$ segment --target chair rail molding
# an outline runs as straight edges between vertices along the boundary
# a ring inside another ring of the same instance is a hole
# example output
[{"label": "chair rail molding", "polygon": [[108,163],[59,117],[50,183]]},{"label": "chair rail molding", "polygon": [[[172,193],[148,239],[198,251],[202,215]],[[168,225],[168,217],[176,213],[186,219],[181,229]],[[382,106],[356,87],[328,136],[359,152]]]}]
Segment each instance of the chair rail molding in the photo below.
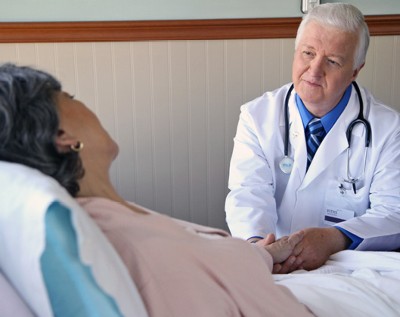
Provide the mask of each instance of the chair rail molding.
[{"label": "chair rail molding", "polygon": [[[254,19],[221,19],[199,20],[170,20],[148,21],[107,21],[85,22],[0,22],[0,43],[33,43],[56,42],[69,42],[144,41],[171,40],[206,40],[239,39],[286,38],[294,38],[301,18],[258,18]],[[400,35],[400,15],[381,15],[379,16],[365,16],[372,36],[383,35]]]}]

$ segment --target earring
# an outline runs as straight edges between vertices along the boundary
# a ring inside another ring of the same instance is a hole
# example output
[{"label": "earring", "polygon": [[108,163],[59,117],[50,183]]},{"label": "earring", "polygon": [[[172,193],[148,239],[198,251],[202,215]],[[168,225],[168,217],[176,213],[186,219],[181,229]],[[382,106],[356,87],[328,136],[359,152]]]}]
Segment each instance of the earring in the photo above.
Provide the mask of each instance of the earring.
[{"label": "earring", "polygon": [[79,152],[83,149],[84,145],[83,142],[77,141],[78,142],[74,145],[72,145],[71,144],[70,149],[75,152]]}]

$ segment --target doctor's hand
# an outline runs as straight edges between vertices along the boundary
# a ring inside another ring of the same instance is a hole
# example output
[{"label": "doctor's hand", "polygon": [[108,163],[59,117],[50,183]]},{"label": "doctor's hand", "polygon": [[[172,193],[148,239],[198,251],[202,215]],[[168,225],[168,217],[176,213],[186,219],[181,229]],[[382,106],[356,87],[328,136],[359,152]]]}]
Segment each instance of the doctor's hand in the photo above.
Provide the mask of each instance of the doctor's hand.
[{"label": "doctor's hand", "polygon": [[276,273],[288,273],[298,269],[312,270],[318,268],[324,264],[331,255],[342,250],[346,249],[350,242],[348,238],[335,228],[331,227],[329,228],[308,228],[303,230],[304,234],[303,238],[296,246],[293,251],[292,256],[296,257],[296,260],[292,263],[288,263],[288,261],[283,262],[278,272]]},{"label": "doctor's hand", "polygon": [[275,234],[268,234],[265,238],[260,240],[256,242],[256,244],[263,247],[272,257],[274,265],[282,262],[288,259],[294,251],[295,247],[302,241],[304,234],[303,230],[295,233],[290,236],[285,236],[278,240],[275,240]]}]

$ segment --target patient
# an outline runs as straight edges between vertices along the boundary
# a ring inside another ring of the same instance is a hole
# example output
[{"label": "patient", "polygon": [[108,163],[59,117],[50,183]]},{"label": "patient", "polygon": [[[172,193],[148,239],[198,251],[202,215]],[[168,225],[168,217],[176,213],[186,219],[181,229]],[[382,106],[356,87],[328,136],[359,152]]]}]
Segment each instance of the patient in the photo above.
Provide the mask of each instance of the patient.
[{"label": "patient", "polygon": [[312,316],[308,309],[295,298],[285,287],[274,284],[270,273],[274,264],[287,260],[296,261],[295,256],[288,257],[303,237],[302,231],[274,242],[274,236],[270,235],[254,244],[230,237],[225,231],[202,226],[171,218],[146,209],[136,204],[124,201],[113,187],[109,177],[109,169],[118,152],[118,147],[101,125],[96,116],[84,105],[62,90],[61,84],[51,75],[35,69],[7,64],[0,67],[0,160],[23,164],[35,168],[57,180],[83,207],[102,230],[113,245],[126,265],[142,297],[150,316],[261,316]]}]

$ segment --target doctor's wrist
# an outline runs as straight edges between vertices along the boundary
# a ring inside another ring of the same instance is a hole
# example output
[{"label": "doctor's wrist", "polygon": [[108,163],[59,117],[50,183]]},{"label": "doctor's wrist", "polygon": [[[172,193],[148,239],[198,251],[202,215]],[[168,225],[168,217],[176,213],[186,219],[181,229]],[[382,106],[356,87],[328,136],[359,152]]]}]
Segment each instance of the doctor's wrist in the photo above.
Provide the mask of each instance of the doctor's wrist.
[{"label": "doctor's wrist", "polygon": [[333,235],[331,239],[332,242],[334,242],[332,248],[333,246],[332,254],[340,251],[348,249],[351,243],[351,239],[348,237],[336,227],[335,227],[330,228],[330,229]]}]

